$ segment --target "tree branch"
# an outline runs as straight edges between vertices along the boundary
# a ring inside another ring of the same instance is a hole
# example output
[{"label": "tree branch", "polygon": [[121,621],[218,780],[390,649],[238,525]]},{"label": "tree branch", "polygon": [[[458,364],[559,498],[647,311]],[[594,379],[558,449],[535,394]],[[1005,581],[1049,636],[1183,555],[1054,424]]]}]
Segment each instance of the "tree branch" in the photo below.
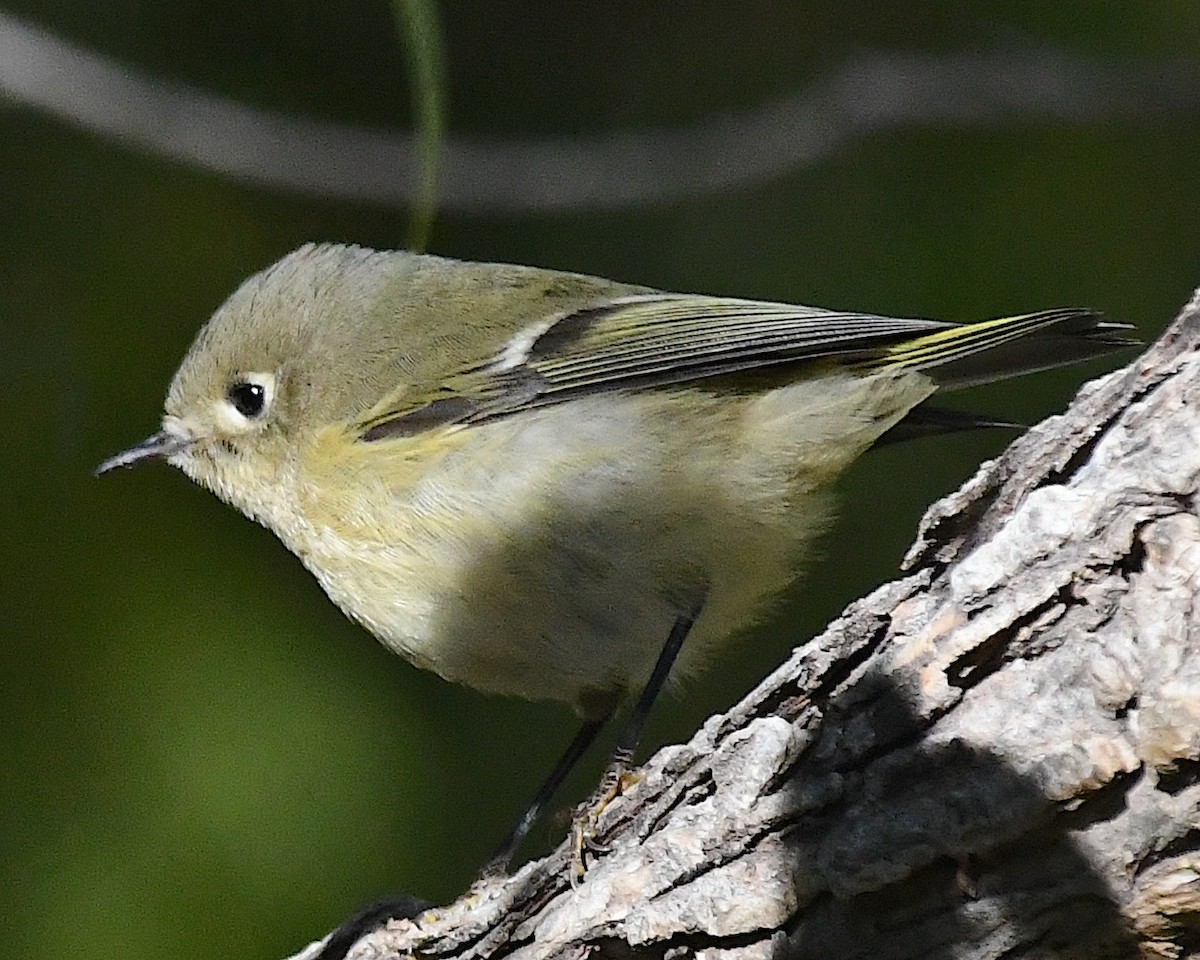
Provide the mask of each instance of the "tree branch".
[{"label": "tree branch", "polygon": [[[1140,126],[1194,117],[1200,109],[1200,84],[1194,60],[1100,62],[1030,43],[940,56],[867,51],[847,61],[809,88],[746,113],[716,116],[691,127],[630,129],[532,139],[504,139],[448,135],[442,146],[440,207],[468,213],[616,209],[742,188],[818,164],[854,139],[895,129],[928,126],[989,129],[1019,123],[1088,123],[1115,119]],[[409,207],[422,194],[417,148],[411,133],[362,128],[259,110],[191,86],[150,76],[129,65],[77,46],[9,14],[0,11],[0,93],[106,137],[246,182],[318,195]]]},{"label": "tree branch", "polygon": [[362,940],[349,956],[387,960],[407,955],[523,958],[691,954],[715,958],[889,958],[1178,957],[1200,949],[1200,622],[1196,600],[1200,571],[1200,293],[1159,341],[1130,367],[1087,385],[1066,413],[1036,426],[926,515],[905,576],[855,603],[728,714],[710,718],[687,744],[664,748],[645,766],[641,781],[607,809],[599,826],[609,851],[595,858],[578,890],[568,882],[571,851],[566,847],[444,909],[392,925]]}]

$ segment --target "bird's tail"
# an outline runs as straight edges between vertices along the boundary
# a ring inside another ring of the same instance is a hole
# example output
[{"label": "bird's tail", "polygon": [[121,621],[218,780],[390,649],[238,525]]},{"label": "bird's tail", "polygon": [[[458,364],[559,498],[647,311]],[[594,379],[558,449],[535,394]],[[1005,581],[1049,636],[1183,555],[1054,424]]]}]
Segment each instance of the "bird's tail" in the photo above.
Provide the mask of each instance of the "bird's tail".
[{"label": "bird's tail", "polygon": [[942,389],[955,389],[1073,363],[1136,345],[1140,342],[1123,334],[1134,329],[1130,324],[1105,322],[1097,312],[1088,309],[1062,308],[953,326],[881,348],[870,359],[852,364],[862,370],[919,370],[928,374]]}]

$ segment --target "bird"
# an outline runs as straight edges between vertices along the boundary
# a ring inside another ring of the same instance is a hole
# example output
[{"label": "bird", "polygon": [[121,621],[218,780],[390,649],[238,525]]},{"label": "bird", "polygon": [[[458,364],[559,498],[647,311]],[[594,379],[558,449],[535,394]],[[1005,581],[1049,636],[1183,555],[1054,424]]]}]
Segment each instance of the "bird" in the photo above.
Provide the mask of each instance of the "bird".
[{"label": "bird", "polygon": [[936,393],[1096,357],[1127,346],[1129,325],[1109,322],[1090,309],[1058,308],[961,324],[720,296],[674,293],[575,273],[336,244],[306,244],[244,282],[200,330],[168,388],[160,431],[101,464],[97,473],[162,459],[279,536],[344,612],[411,663],[477,690],[566,704],[581,718],[578,732],[488,866],[503,872],[571,768],[623,706],[629,703],[601,789],[610,797],[631,763],[653,704],[663,687],[698,672],[730,638],[760,620],[811,559],[811,546],[834,517],[833,482],[862,453],[895,437],[997,423],[928,405]]}]

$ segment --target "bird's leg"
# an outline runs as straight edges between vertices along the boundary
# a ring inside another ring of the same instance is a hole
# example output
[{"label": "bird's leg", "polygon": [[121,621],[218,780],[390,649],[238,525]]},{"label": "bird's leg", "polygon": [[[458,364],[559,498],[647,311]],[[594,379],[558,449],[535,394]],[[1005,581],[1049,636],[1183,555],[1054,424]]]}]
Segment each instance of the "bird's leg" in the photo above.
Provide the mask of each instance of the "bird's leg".
[{"label": "bird's leg", "polygon": [[513,828],[481,871],[480,880],[505,874],[513,857],[564,780],[613,715],[614,707],[600,717],[586,720]]},{"label": "bird's leg", "polygon": [[610,761],[598,790],[575,821],[573,835],[576,853],[573,882],[577,883],[584,873],[584,847],[594,847],[591,836],[600,815],[612,800],[621,793],[654,703],[665,685],[671,669],[704,604],[702,599],[687,613],[677,618],[659,655],[649,679],[621,728]]}]

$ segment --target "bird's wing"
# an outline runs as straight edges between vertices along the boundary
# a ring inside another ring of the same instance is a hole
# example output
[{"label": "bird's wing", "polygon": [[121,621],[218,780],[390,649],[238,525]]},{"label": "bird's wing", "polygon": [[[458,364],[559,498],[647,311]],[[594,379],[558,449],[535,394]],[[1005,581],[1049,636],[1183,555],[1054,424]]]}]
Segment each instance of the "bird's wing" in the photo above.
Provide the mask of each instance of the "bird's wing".
[{"label": "bird's wing", "polygon": [[[645,294],[619,298],[552,317],[516,333],[494,357],[425,388],[410,388],[384,399],[359,425],[361,438],[368,441],[416,434],[444,425],[481,423],[521,411],[606,392],[640,390],[810,362],[874,369],[889,367],[922,369],[952,362],[1045,328],[1073,324],[1091,331],[1104,327],[1090,311],[1060,310],[965,325],[922,319],[906,319],[757,301],[674,294]],[[1066,332],[1073,340],[1079,336],[1074,329]]]},{"label": "bird's wing", "polygon": [[856,354],[951,326],[933,321],[898,319],[765,302],[686,295],[646,294],[619,298],[562,314],[529,326],[512,337],[494,357],[424,388],[406,389],[382,401],[360,425],[365,440],[412,435],[444,424],[481,422],[521,411],[598,393],[642,389],[714,377],[812,358]]}]

